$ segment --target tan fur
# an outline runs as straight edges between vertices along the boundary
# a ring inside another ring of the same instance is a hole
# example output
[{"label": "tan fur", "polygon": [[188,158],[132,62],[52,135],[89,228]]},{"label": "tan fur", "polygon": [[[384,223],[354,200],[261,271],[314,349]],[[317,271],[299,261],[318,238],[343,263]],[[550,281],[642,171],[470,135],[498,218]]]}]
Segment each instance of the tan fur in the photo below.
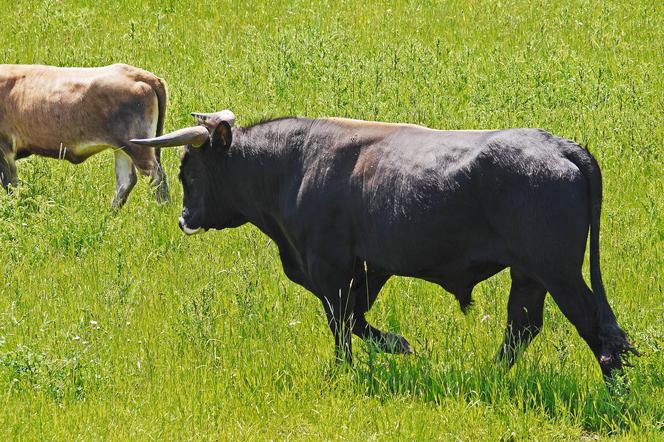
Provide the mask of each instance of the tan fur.
[{"label": "tan fur", "polygon": [[368,121],[344,118],[331,117],[319,119],[324,124],[332,124],[344,129],[346,137],[340,137],[340,142],[337,147],[343,148],[349,142],[353,144],[370,144],[384,138],[403,131],[416,131],[426,133],[462,133],[480,135],[491,131],[487,130],[441,130],[428,128],[424,126],[412,124],[392,123]]},{"label": "tan fur", "polygon": [[496,129],[487,129],[475,130],[471,129],[453,130],[445,129],[445,130],[429,128],[425,126],[415,124],[403,123],[381,122],[369,121],[345,118],[332,117],[322,119],[332,122],[337,123],[350,129],[372,129],[382,131],[386,134],[398,129],[407,128],[412,128],[429,131],[442,132],[455,132],[478,133],[483,133],[493,131]]},{"label": "tan fur", "polygon": [[73,163],[79,163],[91,156],[109,147],[124,149],[141,172],[160,182],[162,178],[155,150],[131,145],[128,140],[158,135],[163,127],[167,94],[165,82],[151,73],[122,63],[109,66],[96,68],[65,68],[37,65],[0,65],[0,145],[5,140],[4,149],[0,146],[0,152],[8,159],[10,155],[20,158],[33,154],[67,160]]},{"label": "tan fur", "polygon": [[358,127],[377,128],[386,130],[390,129],[394,129],[402,127],[412,127],[424,129],[428,129],[425,127],[420,125],[400,123],[382,122],[369,121],[346,118],[332,117],[326,119],[346,126],[355,128]]}]

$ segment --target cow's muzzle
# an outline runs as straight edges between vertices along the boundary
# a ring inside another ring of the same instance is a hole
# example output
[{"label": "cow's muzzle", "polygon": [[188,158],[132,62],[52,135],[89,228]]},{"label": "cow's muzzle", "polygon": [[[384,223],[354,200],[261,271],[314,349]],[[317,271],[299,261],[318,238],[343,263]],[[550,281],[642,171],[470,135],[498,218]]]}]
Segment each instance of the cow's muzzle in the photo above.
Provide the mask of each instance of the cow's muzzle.
[{"label": "cow's muzzle", "polygon": [[205,230],[200,227],[196,228],[191,228],[187,226],[185,221],[183,217],[179,217],[179,226],[182,231],[186,234],[189,235],[193,235],[195,234],[205,232],[203,231]]}]

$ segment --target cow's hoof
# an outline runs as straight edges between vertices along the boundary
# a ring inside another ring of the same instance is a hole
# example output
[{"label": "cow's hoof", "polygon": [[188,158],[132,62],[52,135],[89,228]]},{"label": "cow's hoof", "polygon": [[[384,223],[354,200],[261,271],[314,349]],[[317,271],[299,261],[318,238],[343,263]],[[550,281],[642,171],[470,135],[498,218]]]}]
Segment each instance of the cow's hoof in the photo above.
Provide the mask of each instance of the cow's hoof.
[{"label": "cow's hoof", "polygon": [[169,193],[165,193],[157,191],[155,196],[158,204],[163,205],[169,204],[171,201]]},{"label": "cow's hoof", "polygon": [[156,200],[158,204],[163,205],[170,203],[171,199],[170,198],[170,190],[168,184],[166,180],[162,180],[161,182],[154,187],[154,195]]}]

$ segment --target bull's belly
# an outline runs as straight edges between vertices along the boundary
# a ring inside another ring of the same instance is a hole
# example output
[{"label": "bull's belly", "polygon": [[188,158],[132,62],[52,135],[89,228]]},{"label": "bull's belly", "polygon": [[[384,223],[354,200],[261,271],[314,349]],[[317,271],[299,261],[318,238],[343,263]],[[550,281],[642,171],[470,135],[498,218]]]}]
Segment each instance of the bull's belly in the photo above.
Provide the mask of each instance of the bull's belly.
[{"label": "bull's belly", "polygon": [[376,244],[359,251],[358,255],[376,270],[390,274],[414,277],[430,280],[454,280],[460,278],[464,274],[476,268],[495,267],[499,269],[509,265],[511,258],[508,250],[499,240],[491,238],[478,238],[471,240],[464,238],[424,238],[419,240],[411,238],[407,240],[398,240],[386,241],[382,244]]},{"label": "bull's belly", "polygon": [[406,250],[405,253],[395,256],[382,252],[372,254],[367,261],[367,267],[373,271],[390,275],[412,277],[428,281],[437,284],[460,299],[469,297],[474,286],[487,279],[509,266],[509,256],[486,249],[480,249],[474,248],[458,249],[428,250],[422,252],[429,252],[428,256],[417,256],[421,251]]}]

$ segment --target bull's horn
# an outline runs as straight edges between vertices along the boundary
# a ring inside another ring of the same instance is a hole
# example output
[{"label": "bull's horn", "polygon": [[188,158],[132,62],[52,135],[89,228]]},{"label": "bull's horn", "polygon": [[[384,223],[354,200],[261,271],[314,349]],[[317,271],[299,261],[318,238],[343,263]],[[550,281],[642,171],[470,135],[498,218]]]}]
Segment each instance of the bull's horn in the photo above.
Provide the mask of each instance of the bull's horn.
[{"label": "bull's horn", "polygon": [[130,141],[135,144],[157,147],[167,147],[187,145],[187,144],[193,147],[201,147],[209,138],[209,132],[204,126],[194,126],[192,127],[184,128],[158,137],[143,139],[131,139]]},{"label": "bull's horn", "polygon": [[198,124],[202,123],[211,126],[216,126],[220,121],[224,121],[228,122],[230,126],[233,126],[235,121],[235,116],[233,112],[228,109],[213,113],[200,113],[194,112],[190,114],[196,119]]}]

